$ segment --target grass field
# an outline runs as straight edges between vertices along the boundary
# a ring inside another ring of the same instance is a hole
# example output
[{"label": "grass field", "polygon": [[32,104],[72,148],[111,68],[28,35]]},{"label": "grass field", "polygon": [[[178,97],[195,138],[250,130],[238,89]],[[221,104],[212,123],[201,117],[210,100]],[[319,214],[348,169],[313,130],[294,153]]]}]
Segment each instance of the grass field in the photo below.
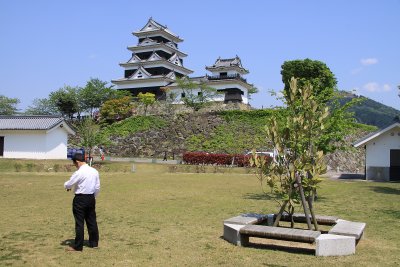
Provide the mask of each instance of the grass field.
[{"label": "grass field", "polygon": [[14,265],[45,266],[72,266],[77,265],[100,266],[321,266],[400,266],[400,183],[376,183],[361,181],[342,181],[326,179],[322,182],[316,207],[317,214],[334,215],[344,219],[367,222],[365,238],[358,244],[355,255],[343,257],[317,257],[304,251],[275,250],[265,245],[246,248],[234,246],[221,238],[223,220],[246,212],[267,213],[278,211],[276,204],[263,196],[255,176],[243,173],[210,173],[204,174],[170,173],[166,165],[146,164],[136,164],[136,173],[130,173],[130,164],[116,168],[124,171],[101,173],[101,192],[97,200],[97,210],[100,235],[100,249],[96,250],[85,247],[83,253],[68,253],[63,250],[74,239],[74,223],[71,208],[73,193],[63,190],[63,184],[71,174],[67,172],[42,172],[12,171],[12,167],[1,166],[8,162],[0,160],[0,208],[1,213],[0,228],[0,266]]}]

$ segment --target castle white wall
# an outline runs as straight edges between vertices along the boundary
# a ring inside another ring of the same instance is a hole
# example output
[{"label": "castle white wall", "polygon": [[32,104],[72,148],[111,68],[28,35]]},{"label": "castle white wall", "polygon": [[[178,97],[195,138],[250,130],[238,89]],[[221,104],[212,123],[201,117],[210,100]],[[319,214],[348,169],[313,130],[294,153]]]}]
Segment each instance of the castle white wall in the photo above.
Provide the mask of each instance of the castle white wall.
[{"label": "castle white wall", "polygon": [[[157,80],[159,81],[145,81],[148,79],[136,79],[131,82],[133,83],[129,83],[119,84],[117,85],[117,89],[125,89],[141,87],[154,87],[161,86],[165,86],[170,82],[163,81]],[[140,83],[140,87],[139,85]],[[144,82],[141,82],[142,81]]]},{"label": "castle white wall", "polygon": [[[244,104],[248,104],[249,100],[248,99],[248,92],[247,88],[235,83],[231,83],[233,84],[213,85],[209,85],[212,87],[218,90],[219,89],[233,88],[237,88],[243,91],[244,93],[242,96],[242,103]],[[181,95],[183,92],[183,90],[178,88],[177,89],[173,89],[168,93],[170,94],[174,94],[176,95],[176,99],[175,104],[182,104]],[[213,97],[211,101],[222,102],[224,101],[225,97],[225,92],[222,92]],[[193,89],[193,94],[197,95],[197,93],[201,91],[198,89]]]},{"label": "castle white wall", "polygon": [[241,74],[239,73],[235,70],[229,70],[227,71],[211,71],[213,77],[214,76],[220,76],[220,73],[223,72],[227,72],[228,77],[230,75],[232,75]]}]

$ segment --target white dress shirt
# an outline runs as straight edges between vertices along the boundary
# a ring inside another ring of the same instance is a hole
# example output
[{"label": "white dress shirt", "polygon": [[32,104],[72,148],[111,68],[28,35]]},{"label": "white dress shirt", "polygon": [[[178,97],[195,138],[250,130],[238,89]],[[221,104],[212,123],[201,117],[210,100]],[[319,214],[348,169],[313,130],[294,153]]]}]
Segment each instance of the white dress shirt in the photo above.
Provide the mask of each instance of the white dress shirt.
[{"label": "white dress shirt", "polygon": [[75,185],[74,192],[76,194],[94,194],[94,196],[97,196],[100,190],[100,183],[99,174],[97,170],[93,168],[86,164],[84,164],[74,173],[68,181],[63,184],[66,189],[71,189]]}]

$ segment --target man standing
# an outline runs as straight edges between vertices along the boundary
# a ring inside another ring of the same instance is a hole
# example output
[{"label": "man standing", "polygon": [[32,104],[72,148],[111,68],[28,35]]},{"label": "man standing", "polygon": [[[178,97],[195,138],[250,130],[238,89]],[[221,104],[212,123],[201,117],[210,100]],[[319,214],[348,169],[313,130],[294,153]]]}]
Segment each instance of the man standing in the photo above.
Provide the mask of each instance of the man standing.
[{"label": "man standing", "polygon": [[89,247],[96,248],[98,247],[99,235],[95,212],[96,200],[95,198],[98,194],[100,190],[100,180],[98,171],[86,164],[84,154],[77,152],[72,156],[72,160],[76,168],[78,169],[64,185],[65,189],[69,192],[74,187],[75,196],[73,200],[73,213],[75,220],[75,231],[76,233],[74,246],[68,247],[66,251],[83,251],[84,233],[84,221],[86,221],[89,237]]}]

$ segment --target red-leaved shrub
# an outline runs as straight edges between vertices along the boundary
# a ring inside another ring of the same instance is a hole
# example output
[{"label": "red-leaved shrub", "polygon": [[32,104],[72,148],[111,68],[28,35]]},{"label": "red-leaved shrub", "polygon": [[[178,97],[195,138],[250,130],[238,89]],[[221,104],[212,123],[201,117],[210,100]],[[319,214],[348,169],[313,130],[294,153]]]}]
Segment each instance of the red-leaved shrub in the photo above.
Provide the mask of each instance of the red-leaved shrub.
[{"label": "red-leaved shrub", "polygon": [[[187,164],[196,165],[235,165],[239,167],[250,167],[250,161],[251,155],[234,154],[234,155],[230,154],[199,152],[187,152],[183,154],[183,162]],[[271,158],[265,155],[265,160],[269,162]]]}]

